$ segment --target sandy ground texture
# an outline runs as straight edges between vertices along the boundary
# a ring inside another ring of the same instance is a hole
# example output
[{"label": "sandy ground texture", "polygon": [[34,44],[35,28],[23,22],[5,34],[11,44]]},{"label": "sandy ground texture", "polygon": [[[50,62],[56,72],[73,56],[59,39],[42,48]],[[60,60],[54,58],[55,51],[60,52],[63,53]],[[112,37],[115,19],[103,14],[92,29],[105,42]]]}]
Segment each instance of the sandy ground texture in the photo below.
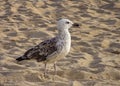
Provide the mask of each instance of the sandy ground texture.
[{"label": "sandy ground texture", "polygon": [[[0,0],[0,86],[120,86],[120,0]],[[58,71],[53,82],[53,64],[48,66],[48,74],[45,79],[43,75],[44,69],[44,63],[38,63],[35,61],[24,61],[19,63],[14,60],[24,53],[28,49],[32,47],[37,44],[43,40],[53,37],[57,33],[56,26],[56,21],[60,18],[67,18],[71,20],[80,24],[80,28],[71,28],[70,32],[72,36],[72,45],[70,53],[66,57],[66,58],[61,60],[57,62],[57,69]]]}]

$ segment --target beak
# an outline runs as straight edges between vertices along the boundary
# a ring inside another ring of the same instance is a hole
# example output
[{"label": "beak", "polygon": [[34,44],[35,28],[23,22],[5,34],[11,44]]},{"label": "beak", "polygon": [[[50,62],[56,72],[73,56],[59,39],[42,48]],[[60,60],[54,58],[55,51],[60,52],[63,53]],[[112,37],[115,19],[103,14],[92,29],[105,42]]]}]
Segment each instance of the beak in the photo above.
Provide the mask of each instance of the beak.
[{"label": "beak", "polygon": [[80,25],[78,23],[74,23],[73,26],[75,27],[79,27]]}]

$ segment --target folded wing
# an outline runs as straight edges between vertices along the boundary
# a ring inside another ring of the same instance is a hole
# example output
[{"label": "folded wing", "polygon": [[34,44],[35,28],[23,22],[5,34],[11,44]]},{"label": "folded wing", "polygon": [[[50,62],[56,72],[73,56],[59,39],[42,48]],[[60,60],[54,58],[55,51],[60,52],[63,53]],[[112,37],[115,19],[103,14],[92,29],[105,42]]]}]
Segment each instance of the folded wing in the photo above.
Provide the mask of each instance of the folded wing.
[{"label": "folded wing", "polygon": [[56,42],[57,44],[57,39],[55,38],[51,38],[53,39],[46,40],[42,42],[34,47],[25,52],[24,55],[16,59],[18,61],[20,61],[30,59],[37,59],[37,61],[45,61],[47,56],[48,56],[55,52],[56,50],[57,52]]}]

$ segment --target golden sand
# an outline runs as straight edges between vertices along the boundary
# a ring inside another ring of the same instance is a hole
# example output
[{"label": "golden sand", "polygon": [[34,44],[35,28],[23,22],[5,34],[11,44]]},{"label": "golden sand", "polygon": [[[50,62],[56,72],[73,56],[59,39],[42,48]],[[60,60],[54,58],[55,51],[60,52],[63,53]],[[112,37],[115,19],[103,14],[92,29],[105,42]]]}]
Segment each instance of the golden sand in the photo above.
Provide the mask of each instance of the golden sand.
[{"label": "golden sand", "polygon": [[[120,86],[120,1],[118,0],[1,0],[0,3],[0,86]],[[52,63],[48,68],[48,74],[46,78],[43,76],[44,68],[44,63],[38,63],[35,61],[25,61],[18,63],[14,60],[18,57],[24,53],[28,49],[32,47],[37,44],[43,40],[53,37],[57,33],[56,26],[56,21],[60,18],[67,18],[71,20],[80,24],[80,28],[71,28],[70,30],[72,37],[72,45],[71,50],[68,56],[64,59],[58,61],[57,66],[58,71],[54,82],[53,80],[54,76],[53,67]]]}]

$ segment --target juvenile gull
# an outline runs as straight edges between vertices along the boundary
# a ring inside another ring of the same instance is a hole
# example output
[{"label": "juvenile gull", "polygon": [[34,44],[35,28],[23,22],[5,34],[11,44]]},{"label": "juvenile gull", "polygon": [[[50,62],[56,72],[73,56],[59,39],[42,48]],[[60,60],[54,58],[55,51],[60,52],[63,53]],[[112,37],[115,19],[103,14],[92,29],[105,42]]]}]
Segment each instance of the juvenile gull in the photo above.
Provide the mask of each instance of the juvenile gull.
[{"label": "juvenile gull", "polygon": [[69,53],[71,45],[71,36],[69,32],[69,28],[71,28],[73,26],[79,26],[79,24],[75,23],[74,23],[68,19],[62,19],[58,21],[57,24],[58,35],[55,37],[44,41],[32,48],[25,52],[24,55],[16,59],[18,61],[33,59],[35,59],[39,62],[42,62],[42,60],[45,64],[45,68],[44,75],[46,75],[46,69],[47,63],[54,63],[54,71],[56,75],[56,61],[61,59],[63,58]]}]

